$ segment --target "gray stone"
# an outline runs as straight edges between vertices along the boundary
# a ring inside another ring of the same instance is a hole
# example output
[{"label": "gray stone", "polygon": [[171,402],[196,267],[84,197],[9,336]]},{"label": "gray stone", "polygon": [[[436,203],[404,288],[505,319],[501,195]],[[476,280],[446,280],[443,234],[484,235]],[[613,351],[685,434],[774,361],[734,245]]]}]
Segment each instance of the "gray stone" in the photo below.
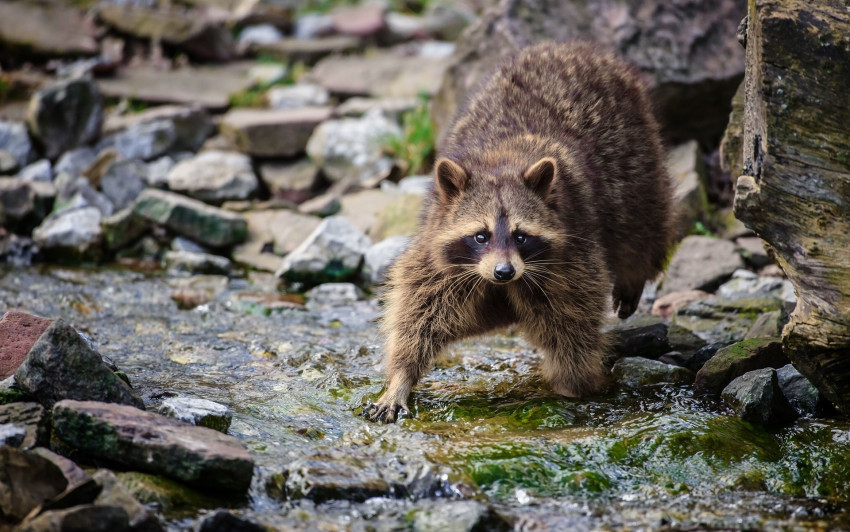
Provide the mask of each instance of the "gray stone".
[{"label": "gray stone", "polygon": [[281,260],[280,256],[285,255],[298,247],[304,240],[322,222],[319,218],[287,210],[262,210],[245,212],[245,216],[248,226],[248,235],[245,243],[234,248],[232,256],[234,261],[264,271],[275,272],[280,266]]},{"label": "gray stone", "polygon": [[319,167],[307,158],[293,163],[262,163],[259,168],[260,177],[274,198],[284,199],[297,203],[301,203],[314,196],[319,188]]},{"label": "gray stone", "polygon": [[[21,123],[0,121],[0,149],[12,155],[17,163],[17,168],[23,168],[32,160],[33,156],[32,142],[31,141],[25,125]],[[15,167],[7,169],[10,173]]]},{"label": "gray stone", "polygon": [[232,263],[228,258],[216,255],[205,253],[200,253],[185,251],[167,251],[163,258],[163,263],[168,270],[174,272],[182,272],[192,274],[217,274],[226,275],[230,273],[232,268]]},{"label": "gray stone", "polygon": [[336,182],[342,181],[363,182],[388,175],[393,165],[393,160],[384,154],[382,148],[388,137],[401,136],[401,130],[397,124],[389,120],[379,112],[373,111],[358,119],[329,120],[318,126],[311,136],[306,148],[311,160],[318,164],[329,179]]},{"label": "gray stone", "polygon": [[90,143],[99,137],[104,117],[104,107],[101,95],[96,84],[89,79],[78,78],[56,82],[40,90],[30,100],[27,117],[27,122],[30,133],[36,138],[43,147],[46,156],[50,159],[55,159],[64,152],[70,149]]},{"label": "gray stone", "polygon": [[171,190],[205,202],[219,205],[227,200],[244,200],[253,197],[257,189],[258,182],[249,157],[240,153],[210,150],[202,152],[196,156],[179,162],[168,172],[167,183]]},{"label": "gray stone", "polygon": [[325,307],[347,306],[365,298],[365,295],[361,289],[352,283],[324,283],[313,288],[306,293],[308,308],[327,306]]},{"label": "gray stone", "polygon": [[629,357],[640,357],[652,359],[657,359],[659,356],[674,350],[668,338],[668,325],[659,318],[638,315],[627,320],[618,323],[605,331],[610,334],[612,343],[611,347],[612,355],[618,358]]},{"label": "gray stone", "polygon": [[305,282],[313,284],[328,282],[343,281],[355,275],[361,264],[365,253],[371,245],[369,237],[341,217],[333,216],[323,220],[321,224],[294,250],[285,257],[276,275],[292,282]]},{"label": "gray stone", "polygon": [[197,253],[208,253],[209,250],[197,243],[184,237],[176,236],[171,243],[171,249],[174,251]]},{"label": "gray stone", "polygon": [[709,296],[687,304],[676,311],[674,318],[676,324],[691,331],[707,342],[735,342],[744,340],[748,332],[754,325],[759,315],[768,312],[780,309],[781,301],[774,297],[746,297],[728,298]]},{"label": "gray stone", "polygon": [[251,52],[273,58],[288,64],[295,64],[300,63],[308,65],[313,65],[318,61],[330,55],[351,53],[361,48],[361,41],[356,37],[341,35],[311,39],[287,38],[270,44],[255,44],[250,47]]},{"label": "gray stone", "polygon": [[145,508],[140,502],[135,499],[121,483],[113,472],[105,469],[99,469],[91,476],[100,488],[100,493],[94,501],[96,505],[122,508],[128,515],[130,529],[135,532],[160,532],[164,530],[154,515]]},{"label": "gray stone", "polygon": [[612,375],[614,380],[626,389],[638,390],[646,386],[664,383],[670,383],[679,385],[692,383],[694,379],[694,374],[686,368],[640,357],[627,357],[617,361],[612,368]]},{"label": "gray stone", "polygon": [[81,176],[85,170],[91,166],[97,158],[98,153],[94,148],[88,147],[81,147],[63,153],[54,166],[53,170],[55,175],[65,173],[74,178]]},{"label": "gray stone", "polygon": [[782,313],[779,309],[774,311],[767,312],[760,315],[752,326],[748,331],[744,339],[771,337],[776,337],[781,336],[782,330]]},{"label": "gray stone", "polygon": [[384,40],[391,42],[403,42],[418,38],[423,38],[427,33],[426,22],[423,17],[394,12],[388,12],[385,17],[387,31]]},{"label": "gray stone", "polygon": [[382,97],[416,97],[422,94],[433,95],[437,90],[450,61],[448,58],[436,58],[408,57],[386,53],[380,53],[368,56],[333,56],[323,59],[305,76],[304,80],[321,85],[332,94],[344,97],[361,96]]},{"label": "gray stone", "polygon": [[157,413],[194,425],[207,427],[226,434],[232,419],[232,411],[224,405],[206,399],[186,397],[174,397],[164,399]]},{"label": "gray stone", "polygon": [[733,274],[731,279],[718,287],[716,292],[717,296],[729,299],[735,299],[756,297],[763,298],[774,298],[796,302],[793,284],[786,279],[774,277],[765,277],[759,276],[747,270],[736,270]]},{"label": "gray stone", "polygon": [[60,468],[50,460],[31,452],[27,452],[8,446],[0,446],[0,511],[5,517],[10,518],[14,521],[20,521],[25,517],[35,508],[63,492],[68,485],[68,481]]},{"label": "gray stone", "polygon": [[699,144],[693,140],[678,146],[671,150],[667,157],[666,164],[667,169],[675,184],[674,199],[678,206],[678,230],[680,236],[684,236],[693,230],[695,222],[705,222],[708,206],[708,201],[704,185],[707,181],[707,170],[701,159]]},{"label": "gray stone", "polygon": [[334,31],[334,25],[332,17],[326,14],[318,13],[305,13],[298,16],[295,22],[294,33],[295,38],[301,40],[310,40],[329,35]]},{"label": "gray stone", "polygon": [[328,104],[329,96],[327,90],[320,86],[307,83],[301,83],[289,86],[274,87],[265,94],[271,108],[276,109],[293,109],[314,106],[323,106]]},{"label": "gray stone", "polygon": [[235,109],[223,116],[220,125],[221,132],[235,148],[254,156],[273,157],[288,157],[296,155],[304,151],[316,127],[331,116],[332,109],[328,107],[308,107],[296,109],[264,110],[254,109]]},{"label": "gray stone", "polygon": [[480,530],[496,532],[506,532],[514,529],[510,523],[490,507],[477,501],[472,500],[462,501],[447,501],[441,500],[424,504],[424,508],[418,508],[412,517],[412,531],[417,532],[439,531],[444,532],[470,532]]},{"label": "gray stone", "polygon": [[[171,418],[122,405],[84,401],[65,400],[57,403],[53,410],[54,414],[53,428],[56,439],[86,455],[107,460],[135,470],[162,475],[204,489],[244,494],[249,487],[253,471],[253,459],[237,439],[205,427],[192,426]],[[98,438],[91,438],[92,433],[102,435]]]},{"label": "gray stone", "polygon": [[824,401],[818,389],[795,368],[790,363],[776,370],[779,388],[794,410],[801,416],[817,416],[821,414]]},{"label": "gray stone", "polygon": [[258,44],[269,44],[281,40],[284,36],[282,32],[272,24],[260,24],[262,25],[248,26],[242,29],[238,37],[238,45],[243,46],[255,43]]},{"label": "gray stone", "polygon": [[156,123],[167,120],[173,124],[175,134],[172,144],[167,147],[167,151],[197,151],[214,131],[212,120],[207,110],[198,105],[166,105],[155,107],[139,113],[126,115],[110,115],[104,124],[103,132],[104,136],[125,132],[129,136],[144,134],[147,130],[140,127],[146,124]]},{"label": "gray stone", "polygon": [[129,207],[118,212],[111,216],[103,218],[101,224],[102,237],[105,245],[108,250],[115,251],[123,248],[137,240],[149,229],[149,225],[147,221],[135,213],[132,208]]},{"label": "gray stone", "polygon": [[782,345],[778,338],[763,338],[743,341],[728,346],[721,349],[710,359],[706,362],[696,375],[695,384],[695,389],[698,393],[709,394],[718,394],[734,379],[750,371],[766,368],[779,368],[789,363],[782,351]]},{"label": "gray stone", "polygon": [[373,285],[383,283],[387,277],[387,272],[389,268],[403,251],[409,246],[410,238],[405,236],[391,236],[371,246],[366,252],[364,257],[363,276],[366,282]]},{"label": "gray stone", "polygon": [[348,99],[336,108],[336,114],[341,117],[360,117],[375,109],[394,121],[400,122],[403,114],[413,110],[419,105],[420,100],[415,97],[397,97],[375,98],[354,97]]},{"label": "gray stone", "polygon": [[50,183],[53,179],[53,173],[52,166],[49,160],[45,159],[42,159],[23,168],[16,176],[19,179],[26,181],[37,181]]},{"label": "gray stone", "polygon": [[72,5],[59,3],[4,2],[0,3],[0,46],[11,50],[18,49],[24,53],[44,57],[93,55],[98,53],[99,49],[95,36],[95,29],[83,11]]},{"label": "gray stone", "polygon": [[145,164],[138,160],[130,159],[112,163],[101,178],[100,186],[105,196],[109,198],[116,209],[121,210],[131,205],[146,186],[146,181],[148,170]]},{"label": "gray stone", "polygon": [[18,448],[22,446],[26,436],[27,436],[27,432],[25,428],[11,423],[0,423],[0,446],[8,446]]},{"label": "gray stone", "polygon": [[87,256],[96,253],[101,241],[101,221],[103,216],[100,210],[95,207],[80,207],[62,210],[49,216],[33,232],[33,241],[44,250],[58,249],[72,251],[79,257]]},{"label": "gray stone", "polygon": [[446,41],[455,41],[460,35],[462,31],[476,19],[475,13],[460,3],[448,0],[429,1],[424,14],[426,27],[430,35],[435,38]]},{"label": "gray stone", "polygon": [[660,296],[675,292],[693,289],[711,291],[727,280],[738,269],[743,268],[744,264],[733,243],[728,241],[702,236],[688,236],[681,242],[666,271],[664,279],[659,292]]},{"label": "gray stone", "polygon": [[167,187],[167,179],[169,173],[176,163],[175,159],[170,156],[164,156],[147,163],[146,168],[145,182],[150,187],[159,188],[163,188]]},{"label": "gray stone", "polygon": [[284,81],[289,71],[287,65],[279,63],[261,63],[251,67],[248,75],[255,84],[261,86],[269,86]]},{"label": "gray stone", "polygon": [[228,511],[220,510],[203,518],[197,528],[197,532],[267,532],[270,528],[256,523],[247,519],[241,518]]},{"label": "gray stone", "polygon": [[695,373],[697,373],[705,364],[709,360],[721,349],[729,345],[727,342],[719,342],[706,345],[691,353],[684,353],[677,351],[670,352],[663,355],[658,358],[659,361],[684,367]]},{"label": "gray stone", "polygon": [[340,212],[341,208],[341,203],[339,199],[339,195],[336,191],[330,190],[318,196],[305,201],[298,206],[298,212],[319,217],[325,217],[332,216]]},{"label": "gray stone", "polygon": [[[55,191],[50,184],[35,182],[28,182],[15,178],[1,178],[0,183],[0,226],[26,233],[30,231],[42,221],[49,211]],[[53,195],[48,194],[53,189]]]},{"label": "gray stone", "polygon": [[25,520],[16,530],[20,532],[67,532],[71,531],[102,532],[130,532],[129,518],[125,509],[115,506],[106,506],[85,504],[66,509],[61,509],[46,511],[33,518]]},{"label": "gray stone", "polygon": [[232,245],[244,241],[247,235],[247,224],[244,217],[178,194],[147,188],[137,199],[134,210],[137,214],[153,222],[166,227],[177,233],[193,240],[212,247],[220,247]]},{"label": "gray stone", "polygon": [[0,148],[0,176],[5,175],[9,175],[14,174],[17,170],[19,166],[18,162],[14,155],[7,151]]},{"label": "gray stone", "polygon": [[123,159],[137,159],[148,160],[162,156],[175,145],[177,138],[177,131],[173,121],[166,119],[161,119],[137,124],[103,139],[97,146],[100,151],[110,147],[115,148]]},{"label": "gray stone", "polygon": [[456,51],[456,47],[455,43],[438,41],[426,41],[419,46],[418,56],[423,58],[436,59],[448,58]]},{"label": "gray stone", "polygon": [[86,177],[73,177],[69,174],[59,174],[54,182],[57,194],[53,209],[54,215],[63,210],[86,207],[96,207],[103,216],[111,216],[114,212],[114,206],[109,198],[95,189]]},{"label": "gray stone", "polygon": [[127,384],[105,365],[101,356],[89,346],[76,330],[61,319],[53,321],[42,334],[29,351],[27,357],[15,373],[16,382],[22,389],[36,398],[43,406],[51,407],[58,401],[64,399],[97,400],[124,404],[139,408],[144,408],[144,404],[139,396]]},{"label": "gray stone", "polygon": [[723,400],[738,416],[747,421],[766,426],[774,426],[793,421],[796,415],[780,389],[775,368],[765,368],[748,372],[730,382],[723,390],[721,394]]},{"label": "gray stone", "polygon": [[734,240],[748,264],[755,268],[761,268],[773,263],[766,250],[764,241],[757,237],[741,237]]},{"label": "gray stone", "polygon": [[365,233],[371,235],[379,217],[384,210],[398,198],[394,195],[389,194],[380,189],[371,188],[342,195],[340,199],[341,206],[339,215],[345,218],[353,225]]},{"label": "gray stone", "polygon": [[312,457],[297,459],[289,465],[285,483],[288,495],[295,499],[306,498],[318,503],[334,500],[346,500],[360,502],[375,497],[403,496],[405,492],[403,486],[385,480],[379,470],[374,467],[365,468],[352,466],[343,461],[330,459],[325,457]]},{"label": "gray stone", "polygon": [[15,446],[25,450],[32,449],[40,445],[47,445],[49,433],[49,419],[46,411],[40,404],[32,402],[16,402],[0,406],[0,426],[16,426],[24,432],[20,442]]}]

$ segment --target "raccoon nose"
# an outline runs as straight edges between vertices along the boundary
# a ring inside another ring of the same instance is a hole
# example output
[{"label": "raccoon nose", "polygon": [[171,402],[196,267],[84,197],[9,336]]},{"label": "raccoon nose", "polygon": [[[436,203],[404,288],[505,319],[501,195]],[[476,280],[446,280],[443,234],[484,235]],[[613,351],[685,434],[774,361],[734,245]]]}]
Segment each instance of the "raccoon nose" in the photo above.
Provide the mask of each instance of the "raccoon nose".
[{"label": "raccoon nose", "polygon": [[513,266],[509,263],[500,263],[495,266],[494,272],[494,276],[496,280],[503,281],[508,281],[512,279],[515,274],[515,270]]}]

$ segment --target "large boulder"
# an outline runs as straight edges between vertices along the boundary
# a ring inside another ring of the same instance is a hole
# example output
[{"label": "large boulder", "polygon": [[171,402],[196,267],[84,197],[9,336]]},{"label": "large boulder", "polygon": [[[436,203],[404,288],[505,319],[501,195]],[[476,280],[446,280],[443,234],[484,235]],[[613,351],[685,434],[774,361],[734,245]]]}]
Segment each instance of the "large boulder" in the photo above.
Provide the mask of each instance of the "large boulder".
[{"label": "large boulder", "polygon": [[745,42],[747,69],[743,126],[743,175],[737,181],[734,214],[771,246],[777,262],[794,286],[799,299],[783,335],[784,350],[799,371],[844,412],[850,413],[850,233],[850,187],[846,186],[850,178],[850,108],[845,97],[850,91],[850,50],[847,46],[850,24],[846,3],[839,0],[826,0],[815,3],[799,0],[750,0]]},{"label": "large boulder", "polygon": [[470,93],[506,54],[544,40],[568,41],[576,38],[589,39],[619,52],[647,76],[662,124],[670,137],[683,140],[694,138],[704,143],[716,144],[726,125],[731,99],[744,73],[743,52],[733,36],[746,10],[746,0],[714,0],[691,2],[612,0],[571,1],[549,0],[501,0],[497,6],[488,11],[463,34],[434,104],[433,117],[441,130]]},{"label": "large boulder", "polygon": [[38,91],[30,101],[28,110],[27,123],[31,133],[43,147],[46,156],[51,159],[55,159],[64,152],[70,149],[90,143],[99,136],[104,116],[104,104],[97,86],[92,80],[81,78],[58,81]]}]

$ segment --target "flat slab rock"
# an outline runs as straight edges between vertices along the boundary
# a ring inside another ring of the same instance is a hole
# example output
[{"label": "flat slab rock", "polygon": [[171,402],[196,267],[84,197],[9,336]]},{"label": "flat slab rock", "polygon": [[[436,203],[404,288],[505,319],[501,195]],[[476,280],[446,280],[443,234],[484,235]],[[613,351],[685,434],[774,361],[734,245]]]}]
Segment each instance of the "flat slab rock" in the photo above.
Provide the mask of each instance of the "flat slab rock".
[{"label": "flat slab rock", "polygon": [[249,488],[254,464],[252,457],[237,439],[208,428],[189,425],[177,420],[127,406],[87,401],[66,400],[57,403],[54,409],[54,434],[60,441],[87,456],[104,460],[135,470],[162,475],[202,489],[243,493]]}]

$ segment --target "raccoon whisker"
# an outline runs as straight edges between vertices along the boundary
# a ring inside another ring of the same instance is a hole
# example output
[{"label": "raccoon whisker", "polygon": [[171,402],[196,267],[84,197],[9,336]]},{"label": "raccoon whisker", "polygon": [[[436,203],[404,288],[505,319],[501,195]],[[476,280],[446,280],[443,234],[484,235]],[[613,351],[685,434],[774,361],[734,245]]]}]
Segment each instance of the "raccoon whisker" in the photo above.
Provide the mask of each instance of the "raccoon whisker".
[{"label": "raccoon whisker", "polygon": [[483,277],[479,277],[479,278],[472,287],[469,291],[461,304],[461,307],[465,306],[466,303],[473,292],[477,289],[478,285],[482,282],[484,278]]},{"label": "raccoon whisker", "polygon": [[572,283],[566,279],[553,276],[547,269],[541,269],[527,266],[526,269],[529,275],[535,275],[540,278],[557,286],[564,288],[575,288],[580,287],[576,284]]},{"label": "raccoon whisker", "polygon": [[555,307],[550,298],[547,292],[535,279],[535,274],[529,270],[528,275],[529,280],[537,286],[540,291],[546,298],[549,303],[550,308],[555,308]]}]

